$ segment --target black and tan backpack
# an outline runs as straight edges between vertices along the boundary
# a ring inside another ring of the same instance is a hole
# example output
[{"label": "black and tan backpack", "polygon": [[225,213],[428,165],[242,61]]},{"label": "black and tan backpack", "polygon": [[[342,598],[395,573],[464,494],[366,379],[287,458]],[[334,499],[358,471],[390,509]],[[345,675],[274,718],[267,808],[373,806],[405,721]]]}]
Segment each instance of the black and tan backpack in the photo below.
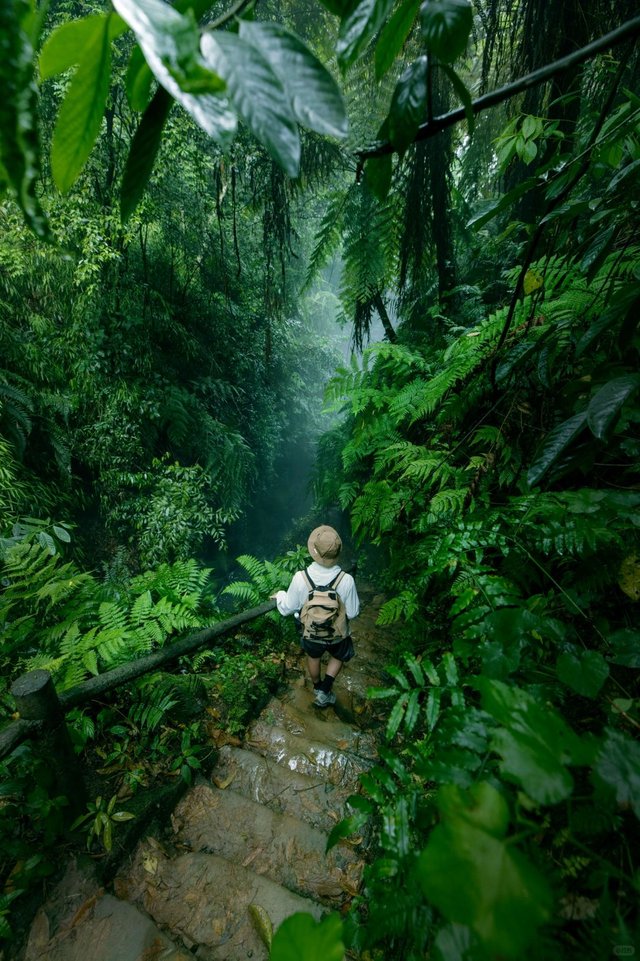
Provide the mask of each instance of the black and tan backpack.
[{"label": "black and tan backpack", "polygon": [[330,583],[321,587],[315,585],[307,570],[302,572],[309,586],[309,594],[300,611],[301,636],[305,639],[330,644],[341,640],[348,636],[348,623],[344,603],[336,591],[337,587],[344,576],[344,572],[340,571]]}]

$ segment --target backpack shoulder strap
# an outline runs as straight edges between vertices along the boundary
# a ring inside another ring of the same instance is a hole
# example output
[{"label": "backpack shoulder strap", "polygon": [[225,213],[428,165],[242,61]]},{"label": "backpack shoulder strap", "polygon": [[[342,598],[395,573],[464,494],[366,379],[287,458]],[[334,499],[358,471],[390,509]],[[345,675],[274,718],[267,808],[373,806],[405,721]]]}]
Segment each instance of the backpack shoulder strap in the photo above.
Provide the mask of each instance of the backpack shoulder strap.
[{"label": "backpack shoulder strap", "polygon": [[345,573],[343,570],[340,570],[333,580],[332,580],[328,586],[328,589],[335,590],[343,578]]},{"label": "backpack shoulder strap", "polygon": [[306,569],[302,571],[303,576],[306,580],[310,590],[314,591],[318,589],[315,584],[311,578],[307,570]]}]

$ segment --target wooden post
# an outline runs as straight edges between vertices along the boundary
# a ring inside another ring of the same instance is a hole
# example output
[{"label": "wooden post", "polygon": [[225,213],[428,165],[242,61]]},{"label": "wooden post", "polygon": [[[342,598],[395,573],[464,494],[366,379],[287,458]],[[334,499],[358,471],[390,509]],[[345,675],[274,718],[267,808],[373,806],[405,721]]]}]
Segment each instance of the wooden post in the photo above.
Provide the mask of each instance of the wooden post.
[{"label": "wooden post", "polygon": [[41,736],[39,737],[45,757],[49,756],[58,792],[68,798],[70,811],[74,815],[84,812],[86,800],[86,791],[79,764],[72,747],[65,721],[64,713],[61,706],[50,674],[44,670],[34,670],[16,679],[11,688],[11,693],[15,700],[17,710],[23,720],[44,722]]}]

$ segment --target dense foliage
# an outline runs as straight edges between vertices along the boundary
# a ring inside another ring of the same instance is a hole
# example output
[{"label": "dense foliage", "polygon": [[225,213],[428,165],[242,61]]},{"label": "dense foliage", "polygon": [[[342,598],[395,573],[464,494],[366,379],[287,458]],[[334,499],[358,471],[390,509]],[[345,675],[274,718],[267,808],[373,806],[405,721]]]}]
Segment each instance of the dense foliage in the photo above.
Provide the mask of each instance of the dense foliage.
[{"label": "dense foliage", "polygon": [[[370,956],[475,961],[517,957],[600,958],[627,952],[638,939],[639,644],[639,246],[640,107],[637,52],[631,43],[576,62],[482,112],[472,96],[585,44],[635,12],[630,2],[523,0],[322,0],[326,9],[265,4],[258,21],[247,3],[222,11],[204,1],[114,0],[113,9],[53,3],[48,18],[27,0],[15,0],[0,12],[2,238],[0,244],[0,449],[2,700],[9,714],[8,682],[21,670],[46,666],[63,689],[221,616],[226,598],[247,606],[267,596],[301,560],[295,551],[276,564],[244,555],[247,578],[220,591],[220,574],[196,562],[217,557],[237,519],[307,456],[318,428],[319,391],[334,353],[326,322],[337,314],[362,349],[379,322],[384,338],[335,373],[326,393],[338,425],[323,435],[315,480],[319,506],[343,509],[360,541],[379,546],[389,598],[379,622],[402,624],[402,640],[385,687],[370,693],[388,706],[385,746],[330,843],[372,824],[375,844],[361,894],[345,919],[291,918],[275,936],[272,958],[343,956],[343,945]],[[75,712],[71,727],[78,751],[93,749],[131,795],[156,775],[190,777],[204,762],[208,730],[182,710],[190,700],[235,735],[279,675],[283,636],[270,626],[264,647],[205,652],[179,676],[150,677],[98,714]],[[66,816],[47,769],[26,745],[8,759],[2,837],[8,881],[0,911],[51,866],[44,854],[28,857],[35,830],[45,851],[54,844]],[[114,797],[97,799],[82,820],[90,844],[108,847],[122,812]],[[23,793],[19,838],[12,831]]]}]

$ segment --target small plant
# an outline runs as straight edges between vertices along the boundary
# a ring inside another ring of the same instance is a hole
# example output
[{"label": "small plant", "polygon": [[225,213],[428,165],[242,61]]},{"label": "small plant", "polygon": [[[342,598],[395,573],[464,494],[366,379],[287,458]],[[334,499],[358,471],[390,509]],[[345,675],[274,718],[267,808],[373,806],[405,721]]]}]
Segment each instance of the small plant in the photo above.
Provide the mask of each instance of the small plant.
[{"label": "small plant", "polygon": [[99,795],[94,802],[87,803],[88,811],[74,820],[72,830],[88,822],[87,840],[86,845],[90,851],[94,841],[101,845],[105,852],[109,854],[112,849],[114,824],[123,823],[136,817],[129,812],[121,810],[115,810],[118,799],[114,794],[109,801]]},{"label": "small plant", "polygon": [[171,771],[179,774],[188,785],[192,783],[194,771],[199,771],[202,767],[203,755],[208,748],[201,743],[202,739],[202,733],[200,724],[196,723],[189,726],[182,731],[179,751],[171,767]]}]

